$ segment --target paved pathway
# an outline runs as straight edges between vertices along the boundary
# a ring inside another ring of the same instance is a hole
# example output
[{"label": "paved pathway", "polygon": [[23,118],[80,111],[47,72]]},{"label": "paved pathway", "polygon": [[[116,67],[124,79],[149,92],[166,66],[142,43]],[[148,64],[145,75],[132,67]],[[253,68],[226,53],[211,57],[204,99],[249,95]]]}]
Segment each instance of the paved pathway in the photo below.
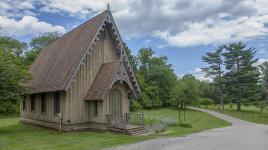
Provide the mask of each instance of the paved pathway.
[{"label": "paved pathway", "polygon": [[227,121],[232,122],[232,126],[228,127],[213,129],[197,133],[191,134],[185,137],[159,138],[142,142],[122,146],[114,149],[115,150],[268,150],[268,126],[259,124],[252,123],[238,119],[219,113],[213,111],[200,109],[196,108],[192,108],[194,109],[202,111],[222,119]]}]

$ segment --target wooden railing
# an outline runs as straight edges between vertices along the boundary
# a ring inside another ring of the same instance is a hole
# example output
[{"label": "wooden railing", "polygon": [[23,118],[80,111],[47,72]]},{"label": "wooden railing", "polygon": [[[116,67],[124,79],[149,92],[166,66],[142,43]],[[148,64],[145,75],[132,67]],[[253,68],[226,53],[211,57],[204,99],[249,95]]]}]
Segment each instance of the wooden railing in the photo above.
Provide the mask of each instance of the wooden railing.
[{"label": "wooden railing", "polygon": [[107,115],[107,126],[110,127],[124,128],[125,129],[127,125],[131,125],[130,124],[138,126],[144,127],[144,116],[143,112],[142,114],[136,114],[126,113],[123,115]]},{"label": "wooden railing", "polygon": [[127,113],[126,116],[126,122],[129,124],[131,124],[144,127],[144,114],[143,113],[139,114],[135,114]]}]

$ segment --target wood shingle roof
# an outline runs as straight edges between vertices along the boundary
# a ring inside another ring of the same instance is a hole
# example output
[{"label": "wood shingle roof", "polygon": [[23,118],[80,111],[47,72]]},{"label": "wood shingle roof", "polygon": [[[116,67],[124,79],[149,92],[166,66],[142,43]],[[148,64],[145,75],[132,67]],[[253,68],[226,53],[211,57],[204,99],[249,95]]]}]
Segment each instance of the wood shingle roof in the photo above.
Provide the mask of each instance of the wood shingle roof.
[{"label": "wood shingle roof", "polygon": [[30,68],[29,72],[32,76],[32,80],[30,81],[30,85],[34,93],[48,92],[53,91],[63,91],[66,87],[74,72],[76,68],[83,56],[86,51],[89,47],[90,43],[94,38],[99,28],[102,24],[104,19],[108,15],[109,11],[106,10],[97,16],[88,21],[69,32],[54,41],[46,46],[42,49],[40,54],[34,62]]},{"label": "wood shingle roof", "polygon": [[120,63],[119,61],[116,62],[104,63],[100,68],[92,84],[92,85],[88,91],[84,99],[85,100],[103,100],[105,96],[105,95],[109,88],[111,84],[112,80],[117,72],[119,67]]}]

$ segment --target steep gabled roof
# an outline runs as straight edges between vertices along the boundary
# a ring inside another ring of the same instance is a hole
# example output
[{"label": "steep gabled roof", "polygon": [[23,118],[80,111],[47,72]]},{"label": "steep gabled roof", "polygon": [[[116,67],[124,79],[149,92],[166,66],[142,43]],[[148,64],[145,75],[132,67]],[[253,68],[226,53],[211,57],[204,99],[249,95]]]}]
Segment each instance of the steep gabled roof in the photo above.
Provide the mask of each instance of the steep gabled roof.
[{"label": "steep gabled roof", "polygon": [[92,85],[89,89],[84,99],[85,100],[103,100],[105,95],[111,84],[112,80],[117,72],[119,67],[120,62],[118,61],[116,62],[104,63],[100,68],[92,84]]},{"label": "steep gabled roof", "polygon": [[[109,31],[116,43],[116,47],[121,53],[121,61],[124,65],[130,81],[132,89],[137,94],[140,90],[140,89],[134,73],[131,66],[126,52],[125,51],[122,40],[111,13],[108,9],[97,16],[88,21],[69,32],[49,44],[42,49],[40,54],[31,67],[29,71],[33,78],[30,82],[30,85],[33,91],[31,92],[36,93],[68,90],[71,86],[78,71],[80,67],[84,62],[86,55],[90,53],[99,38],[100,33],[107,24]],[[94,86],[93,84],[90,86]]]},{"label": "steep gabled roof", "polygon": [[108,90],[112,87],[112,85],[118,81],[122,82],[121,83],[125,82],[128,86],[129,88],[132,92],[135,97],[137,97],[137,93],[133,86],[133,85],[130,80],[130,76],[128,75],[126,71],[125,66],[122,62],[123,61],[118,61],[114,62],[111,62],[102,64],[94,80],[85,97],[84,96],[84,100],[104,100],[105,96],[106,95]]},{"label": "steep gabled roof", "polygon": [[98,31],[99,28],[102,24],[106,16],[108,15],[109,11],[106,10],[97,16],[88,21],[62,36],[46,46],[42,49],[40,54],[34,62],[29,71],[33,78],[30,83],[34,93],[46,92],[53,91],[59,91],[64,90],[77,66],[82,58],[83,55],[88,48],[91,42]]}]

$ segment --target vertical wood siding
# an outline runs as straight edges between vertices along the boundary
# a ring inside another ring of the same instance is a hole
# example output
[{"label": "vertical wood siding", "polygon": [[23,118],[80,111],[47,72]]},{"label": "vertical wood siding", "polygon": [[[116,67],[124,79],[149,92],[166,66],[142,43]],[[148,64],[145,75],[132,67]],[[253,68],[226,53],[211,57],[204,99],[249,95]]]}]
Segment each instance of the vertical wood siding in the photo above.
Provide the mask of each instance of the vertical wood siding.
[{"label": "vertical wood siding", "polygon": [[[36,94],[35,103],[35,111],[31,111],[31,100],[30,95],[25,97],[26,106],[26,108],[23,112],[22,105],[21,106],[21,116],[27,118],[33,119],[50,122],[59,122],[59,119],[54,112],[54,101],[53,96],[54,98],[54,92],[49,92],[51,93],[46,93],[46,112],[42,113],[41,112],[41,94]],[[65,92],[60,92],[60,111],[64,113],[65,115],[65,103],[66,105],[65,96]]]},{"label": "vertical wood siding", "polygon": [[[106,95],[104,100],[98,102],[98,116],[95,116],[93,110],[93,102],[87,102],[83,100],[83,99],[86,94],[98,71],[103,63],[113,62],[119,59],[119,56],[116,55],[116,49],[108,32],[105,30],[101,35],[95,46],[93,50],[90,51],[90,55],[87,55],[83,65],[79,69],[71,86],[67,92],[61,92],[60,97],[61,106],[61,110],[64,114],[63,123],[66,124],[67,123],[72,124],[88,122],[105,123],[106,121],[106,114],[109,114],[109,91]],[[21,104],[21,116],[24,117],[50,122],[58,122],[58,117],[55,116],[54,112],[53,101],[53,97],[54,93],[46,93],[47,112],[44,114],[41,113],[41,95],[37,93],[36,100],[36,108],[35,112],[30,112],[30,96],[26,96],[26,110],[23,112]],[[121,84],[117,83],[111,88],[115,88],[120,90],[122,94],[122,112],[124,113],[129,112],[129,103],[127,95],[127,91],[128,89],[126,84]]]},{"label": "vertical wood siding", "polygon": [[101,35],[95,46],[93,50],[90,51],[90,55],[86,55],[86,60],[82,66],[81,66],[76,75],[75,80],[71,88],[67,91],[66,98],[66,116],[65,121],[70,120],[71,124],[87,122],[103,122],[105,118],[103,117],[104,112],[103,105],[106,102],[98,102],[98,104],[100,115],[94,117],[93,108],[93,103],[89,102],[85,102],[83,99],[87,92],[97,73],[99,69],[103,63],[112,62],[117,60],[120,58],[116,54],[116,50],[114,46],[111,38],[106,29]]}]

